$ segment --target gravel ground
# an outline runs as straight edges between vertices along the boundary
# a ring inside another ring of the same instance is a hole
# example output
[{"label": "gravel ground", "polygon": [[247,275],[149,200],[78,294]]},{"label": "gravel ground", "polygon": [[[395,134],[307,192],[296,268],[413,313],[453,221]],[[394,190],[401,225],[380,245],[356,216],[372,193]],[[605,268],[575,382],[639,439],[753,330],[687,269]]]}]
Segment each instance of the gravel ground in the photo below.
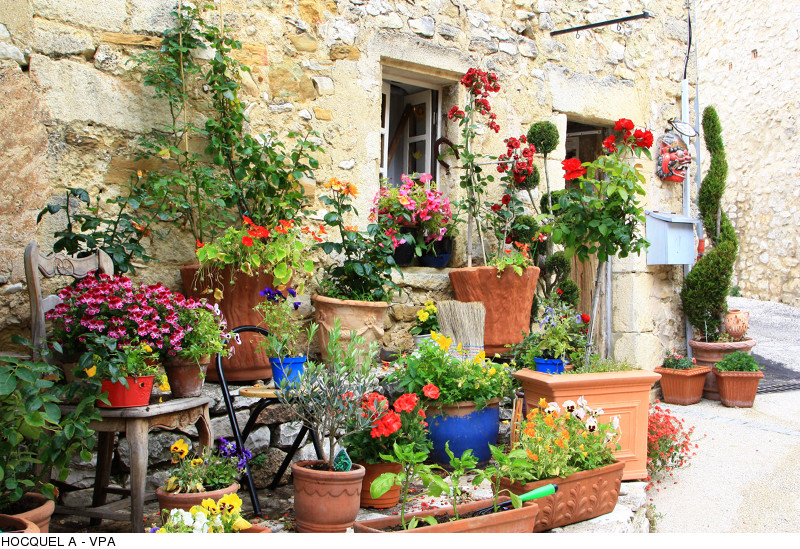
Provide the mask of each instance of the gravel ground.
[{"label": "gravel ground", "polygon": [[[752,409],[727,408],[719,402],[704,400],[692,406],[664,405],[689,425],[695,426],[694,441],[697,445],[696,453],[688,466],[676,471],[651,490],[650,497],[657,517],[655,531],[661,533],[799,533],[800,527],[800,390],[759,394]],[[776,303],[740,298],[729,298],[729,307],[750,311],[750,336],[758,340],[752,354],[799,374],[793,379],[800,382],[800,309]]]}]

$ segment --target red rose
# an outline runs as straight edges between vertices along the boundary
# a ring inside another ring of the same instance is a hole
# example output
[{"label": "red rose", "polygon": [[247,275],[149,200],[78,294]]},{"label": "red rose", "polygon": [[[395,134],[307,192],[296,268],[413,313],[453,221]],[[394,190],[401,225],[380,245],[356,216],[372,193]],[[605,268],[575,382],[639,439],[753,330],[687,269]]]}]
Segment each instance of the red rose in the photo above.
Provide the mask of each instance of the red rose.
[{"label": "red rose", "polygon": [[498,212],[503,207],[499,204],[494,204],[491,206],[491,210],[494,212]]},{"label": "red rose", "polygon": [[505,194],[502,198],[501,202],[503,203],[501,204],[508,205],[510,202],[511,198],[509,194]]},{"label": "red rose", "polygon": [[438,387],[430,383],[423,387],[423,394],[427,397],[433,399],[438,399],[440,394]]},{"label": "red rose", "polygon": [[581,321],[586,324],[588,324],[590,320],[590,316],[587,314],[581,314]]},{"label": "red rose", "polygon": [[394,409],[398,412],[412,412],[418,401],[418,396],[414,393],[408,393],[403,395],[396,400],[394,404]]},{"label": "red rose", "polygon": [[636,130],[633,135],[636,140],[633,147],[637,147],[649,149],[653,144],[653,137],[651,132],[649,131]]},{"label": "red rose", "polygon": [[610,153],[616,152],[617,150],[615,143],[615,136],[610,134],[603,142],[603,147]]},{"label": "red rose", "polygon": [[559,287],[557,290],[556,288],[556,292],[558,295],[562,295],[563,293],[563,289],[562,291]]},{"label": "red rose", "polygon": [[576,158],[567,159],[562,162],[562,166],[565,172],[564,177],[565,180],[570,180],[575,179],[580,177],[586,173],[586,169],[582,167],[580,160]]},{"label": "red rose", "polygon": [[631,131],[634,129],[634,125],[632,121],[628,119],[621,118],[615,123],[614,130],[619,131],[624,130]]}]

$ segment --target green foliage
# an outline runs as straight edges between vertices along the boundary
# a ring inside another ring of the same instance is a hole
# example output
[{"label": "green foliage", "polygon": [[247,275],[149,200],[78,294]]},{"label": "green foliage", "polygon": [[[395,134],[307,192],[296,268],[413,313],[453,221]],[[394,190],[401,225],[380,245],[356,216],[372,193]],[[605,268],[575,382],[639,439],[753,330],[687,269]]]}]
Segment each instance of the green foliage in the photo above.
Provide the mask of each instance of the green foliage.
[{"label": "green foliage", "polygon": [[[695,265],[686,277],[680,295],[686,317],[697,333],[697,338],[709,341],[717,341],[722,330],[724,314],[727,310],[727,296],[731,281],[738,245],[734,228],[721,207],[721,199],[724,192],[727,167],[719,120],[714,108],[710,106],[704,110],[702,123],[706,145],[711,155],[710,165],[699,192],[698,204],[706,233],[712,240],[713,246]],[[721,228],[717,234],[717,223]]]},{"label": "green foliage", "polygon": [[381,454],[381,458],[388,462],[401,464],[401,469],[400,473],[383,473],[373,481],[369,491],[372,498],[379,498],[395,485],[401,486],[400,522],[403,529],[410,529],[415,527],[418,522],[416,517],[407,523],[405,519],[406,504],[408,500],[409,489],[412,483],[423,475],[428,479],[433,467],[424,463],[429,454],[428,450],[418,450],[414,444],[406,443],[405,444],[395,441],[392,446],[392,453]]},{"label": "green foliage", "polygon": [[534,358],[561,359],[578,363],[586,345],[585,324],[582,317],[569,305],[562,303],[545,301],[545,312],[539,324],[541,331],[532,331],[524,336],[522,341],[512,347],[511,354],[513,360],[518,364],[526,367],[535,368]]},{"label": "green foliage", "polygon": [[178,356],[198,362],[204,357],[220,354],[228,357],[229,351],[225,343],[226,325],[219,316],[204,306],[192,309],[185,308],[178,311],[179,322],[181,326],[193,327],[193,329],[187,332],[181,342],[182,349],[178,352]]},{"label": "green foliage", "polygon": [[399,367],[388,379],[398,382],[400,390],[423,395],[423,388],[431,383],[440,389],[437,405],[444,406],[464,401],[474,401],[480,410],[491,400],[507,396],[511,389],[511,378],[506,365],[491,363],[482,352],[473,359],[467,358],[465,351],[460,358],[452,356],[448,351],[452,343],[451,339],[439,334],[433,333],[431,340],[421,341],[418,351],[403,357],[394,364]]},{"label": "green foliage", "polygon": [[551,296],[560,302],[575,308],[577,307],[580,301],[580,290],[576,282],[569,278],[564,277],[561,281],[556,277],[557,285],[554,290],[555,295]]},{"label": "green foliage", "polygon": [[[145,207],[153,205],[154,201],[141,193],[143,182],[138,176],[133,175],[124,195],[117,195],[106,199],[104,203],[111,207],[111,213],[101,206],[99,193],[93,206],[88,191],[80,188],[66,187],[65,206],[50,204],[40,211],[37,217],[38,224],[45,214],[53,215],[63,210],[67,219],[67,227],[54,233],[56,240],[53,245],[53,253],[63,252],[80,257],[87,257],[101,250],[107,253],[114,262],[114,268],[116,273],[136,272],[132,263],[135,258],[148,263],[152,258],[141,244],[141,240],[151,234],[150,227],[153,220],[152,216],[148,217],[143,212]],[[76,200],[86,205],[77,211],[70,204]]]},{"label": "green foliage", "polygon": [[532,173],[528,175],[525,179],[516,185],[518,189],[523,190],[530,190],[539,186],[541,177],[538,168],[534,164],[533,168]]},{"label": "green foliage", "polygon": [[536,152],[545,156],[554,151],[558,145],[559,137],[558,129],[552,122],[546,121],[541,121],[532,124],[527,134],[528,143],[533,144],[536,148]]},{"label": "green foliage", "polygon": [[732,286],[729,290],[728,295],[732,297],[741,297],[741,291],[739,286]]},{"label": "green foliage", "polygon": [[474,468],[478,465],[478,458],[472,454],[472,449],[465,450],[460,457],[455,457],[454,453],[449,449],[449,440],[444,447],[449,459],[449,471],[448,482],[438,475],[432,474],[422,475],[423,484],[427,486],[429,495],[433,497],[438,497],[444,494],[449,501],[454,510],[454,520],[459,520],[458,504],[462,502],[463,497],[463,493],[461,485],[461,478],[468,474],[480,473],[480,471]]},{"label": "green foliage", "polygon": [[[0,419],[3,425],[3,435],[0,439],[0,513],[21,498],[25,492],[38,491],[50,498],[54,498],[54,487],[49,481],[50,470],[56,467],[58,480],[65,481],[69,472],[70,458],[78,454],[87,462],[91,459],[91,449],[94,443],[94,431],[89,428],[90,421],[101,419],[95,408],[96,385],[80,383],[68,384],[58,383],[61,373],[58,368],[44,361],[33,361],[3,356],[0,360]],[[77,402],[73,411],[62,411],[58,405],[63,399]],[[29,343],[16,336],[13,343],[30,347]],[[60,345],[55,343],[56,350],[60,352]]]},{"label": "green foliage", "polygon": [[619,360],[604,358],[595,354],[590,357],[588,364],[584,364],[570,372],[564,372],[563,375],[586,373],[597,373],[612,372],[629,371],[638,369],[633,366],[624,360]]},{"label": "green foliage", "polygon": [[687,370],[696,366],[696,360],[678,353],[676,348],[669,352],[668,351],[663,362],[663,367],[678,370]]},{"label": "green foliage", "polygon": [[[303,331],[301,319],[297,315],[296,311],[299,306],[299,302],[295,301],[296,294],[294,290],[288,291],[285,297],[281,291],[266,287],[262,294],[267,298],[253,309],[261,316],[260,326],[270,332],[259,346],[266,352],[268,357],[281,358],[304,356],[308,356],[310,345],[318,328],[317,324],[313,322]],[[306,343],[305,349],[301,346],[304,334]]]},{"label": "green foliage", "polygon": [[490,444],[489,448],[493,458],[493,464],[488,466],[482,471],[477,474],[473,480],[473,484],[477,486],[487,479],[489,480],[492,486],[492,496],[494,512],[498,512],[498,500],[500,495],[505,491],[510,498],[514,508],[521,508],[522,502],[518,495],[506,489],[501,489],[500,487],[503,477],[512,478],[516,475],[521,474],[526,470],[528,466],[526,454],[524,450],[518,449],[505,453],[502,448],[499,448]]},{"label": "green foliage", "polygon": [[409,331],[410,334],[415,335],[427,335],[434,331],[439,331],[438,314],[438,310],[432,299],[425,302],[423,307],[417,311],[416,316],[417,319],[414,326]]},{"label": "green foliage", "polygon": [[375,341],[367,345],[364,338],[351,331],[351,340],[346,345],[341,339],[341,320],[337,318],[330,333],[327,349],[330,364],[307,361],[300,383],[287,385],[278,391],[279,401],[288,407],[295,418],[314,429],[322,439],[327,441],[327,459],[330,470],[334,468],[335,449],[343,437],[358,431],[368,429],[377,417],[377,413],[365,413],[361,405],[363,395],[371,391],[378,383],[372,370],[372,357],[376,355],[378,345]]},{"label": "green foliage", "polygon": [[723,359],[715,364],[715,368],[720,371],[741,372],[755,372],[761,370],[762,368],[753,356],[743,351],[738,351],[724,356]]}]

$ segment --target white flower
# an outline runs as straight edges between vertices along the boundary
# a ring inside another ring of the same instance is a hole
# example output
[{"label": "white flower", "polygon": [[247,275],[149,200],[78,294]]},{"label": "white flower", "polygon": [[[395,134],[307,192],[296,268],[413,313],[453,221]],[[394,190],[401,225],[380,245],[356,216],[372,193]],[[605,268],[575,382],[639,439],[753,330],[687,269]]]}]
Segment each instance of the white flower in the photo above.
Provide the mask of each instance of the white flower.
[{"label": "white flower", "polygon": [[581,407],[585,407],[588,403],[584,397],[585,396],[582,396],[578,399],[577,404],[577,405]]},{"label": "white flower", "polygon": [[612,419],[612,425],[615,430],[619,430],[620,422],[620,417],[618,416],[613,416]]},{"label": "white flower", "polygon": [[577,408],[574,413],[575,417],[581,420],[586,416],[586,411],[582,408]]},{"label": "white flower", "polygon": [[563,405],[564,409],[568,412],[573,413],[576,411],[576,405],[574,401],[572,400],[568,400],[563,403]]},{"label": "white flower", "polygon": [[598,424],[597,420],[593,417],[589,417],[586,421],[586,427],[590,433],[596,431]]},{"label": "white flower", "polygon": [[559,413],[561,412],[561,409],[557,403],[558,402],[550,402],[545,410],[546,415],[554,412]]},{"label": "white flower", "polygon": [[221,315],[221,312],[218,304],[215,303],[213,308],[214,312],[217,316]]},{"label": "white flower", "polygon": [[593,415],[596,417],[604,414],[604,410],[601,408],[599,408],[593,412]]}]

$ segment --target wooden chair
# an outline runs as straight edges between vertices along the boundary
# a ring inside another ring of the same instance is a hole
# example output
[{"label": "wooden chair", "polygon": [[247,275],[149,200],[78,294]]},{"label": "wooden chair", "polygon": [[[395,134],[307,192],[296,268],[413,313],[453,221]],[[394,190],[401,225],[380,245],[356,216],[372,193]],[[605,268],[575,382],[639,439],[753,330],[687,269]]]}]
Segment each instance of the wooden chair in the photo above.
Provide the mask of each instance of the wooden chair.
[{"label": "wooden chair", "polygon": [[39,350],[44,347],[46,340],[45,314],[57,306],[61,301],[57,295],[42,296],[40,277],[51,278],[57,275],[70,276],[76,279],[85,278],[91,271],[98,271],[109,275],[113,274],[113,262],[108,254],[101,250],[91,256],[83,258],[77,258],[61,253],[47,256],[41,253],[36,242],[30,242],[26,248],[24,254],[24,262],[26,278],[29,293],[31,313],[31,339],[34,361],[39,358]]}]

